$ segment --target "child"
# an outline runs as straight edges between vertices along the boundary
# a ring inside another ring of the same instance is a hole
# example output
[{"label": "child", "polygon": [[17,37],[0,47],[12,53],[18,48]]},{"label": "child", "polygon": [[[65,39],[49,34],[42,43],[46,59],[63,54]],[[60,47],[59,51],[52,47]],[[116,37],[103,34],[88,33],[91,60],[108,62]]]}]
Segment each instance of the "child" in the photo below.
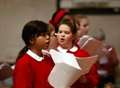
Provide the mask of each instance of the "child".
[{"label": "child", "polygon": [[87,16],[83,15],[75,15],[74,17],[78,31],[78,38],[79,38],[87,34],[88,34],[89,30],[90,30],[89,27],[89,20]]},{"label": "child", "polygon": [[49,35],[48,24],[45,23],[41,21],[35,20],[28,22],[24,27],[22,33],[22,38],[26,46],[21,52],[17,59],[17,60],[14,71],[13,76],[13,88],[52,88],[52,87],[48,82],[48,76],[50,72],[54,65],[53,61],[52,60],[49,56],[43,55],[42,50],[48,48],[49,42],[50,35],[49,37]]},{"label": "child", "polygon": [[58,45],[56,41],[57,41],[56,37],[54,36],[55,30],[56,32],[57,27],[62,19],[65,18],[70,18],[69,13],[69,11],[65,9],[59,9],[57,10],[56,10],[54,14],[53,14],[51,19],[49,21],[49,27],[51,31],[51,36],[50,40],[49,49],[53,48],[53,49],[57,47],[57,45]]},{"label": "child", "polygon": [[[99,81],[99,76],[97,72],[98,65],[96,64],[94,64],[89,72],[89,73],[84,76],[80,78],[79,82],[75,82],[78,83],[75,85],[78,85],[73,88],[94,88],[98,85]],[[89,20],[87,16],[81,15],[75,15],[74,17],[76,26],[78,31],[77,32],[77,37],[78,41],[77,39],[77,44],[80,48],[82,44],[81,43],[80,39],[83,37],[85,36],[83,35],[87,35],[89,31]]]},{"label": "child", "polygon": [[[75,43],[76,36],[77,30],[73,19],[63,19],[59,25],[58,28],[56,35],[58,40],[58,44],[59,44],[57,48],[57,49],[59,52],[70,53],[77,57],[86,57],[90,55],[85,51],[80,49]],[[91,75],[96,78],[96,74],[95,70],[96,71],[94,67],[92,67],[92,71],[91,69],[89,74],[88,72],[88,74],[84,76],[85,80],[84,82],[80,80],[79,80],[71,87],[74,88],[89,88],[87,87],[93,85],[93,82],[92,84],[90,83],[94,81],[91,81]],[[90,87],[93,88],[93,87],[94,86]]]}]

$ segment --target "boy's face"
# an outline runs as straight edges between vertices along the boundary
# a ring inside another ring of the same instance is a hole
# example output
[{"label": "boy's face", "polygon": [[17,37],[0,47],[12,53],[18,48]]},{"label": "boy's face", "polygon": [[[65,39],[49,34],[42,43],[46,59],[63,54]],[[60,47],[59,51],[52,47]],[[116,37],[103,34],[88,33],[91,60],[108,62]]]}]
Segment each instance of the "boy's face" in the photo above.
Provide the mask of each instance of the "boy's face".
[{"label": "boy's face", "polygon": [[73,41],[73,35],[69,26],[65,24],[61,24],[59,27],[57,35],[58,42],[60,46],[65,47],[69,47],[69,45],[72,45]]},{"label": "boy's face", "polygon": [[34,42],[32,44],[34,48],[39,50],[42,49],[47,49],[49,45],[50,36],[48,34],[44,34],[42,35],[41,35],[37,37],[32,40]]}]

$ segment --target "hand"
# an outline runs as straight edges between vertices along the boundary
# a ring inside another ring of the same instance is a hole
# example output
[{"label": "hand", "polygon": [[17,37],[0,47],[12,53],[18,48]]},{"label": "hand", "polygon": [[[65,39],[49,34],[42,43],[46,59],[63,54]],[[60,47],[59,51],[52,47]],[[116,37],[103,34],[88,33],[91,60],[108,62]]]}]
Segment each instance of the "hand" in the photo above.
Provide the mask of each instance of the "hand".
[{"label": "hand", "polygon": [[84,76],[81,76],[79,80],[81,84],[82,83],[86,83],[88,81],[86,77],[87,76],[82,75]]}]

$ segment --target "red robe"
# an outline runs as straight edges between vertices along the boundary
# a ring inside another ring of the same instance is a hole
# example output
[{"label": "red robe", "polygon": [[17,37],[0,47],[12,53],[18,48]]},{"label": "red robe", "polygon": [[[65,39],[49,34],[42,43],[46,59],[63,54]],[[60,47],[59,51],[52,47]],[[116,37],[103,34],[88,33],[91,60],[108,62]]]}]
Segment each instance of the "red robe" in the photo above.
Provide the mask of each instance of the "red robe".
[{"label": "red robe", "polygon": [[48,82],[48,76],[54,65],[53,61],[52,60],[52,59],[47,56],[43,57],[45,58],[37,56],[36,54],[29,50],[30,51],[29,54],[27,50],[27,52],[24,56],[17,61],[14,72],[13,73],[13,88],[53,88]]}]

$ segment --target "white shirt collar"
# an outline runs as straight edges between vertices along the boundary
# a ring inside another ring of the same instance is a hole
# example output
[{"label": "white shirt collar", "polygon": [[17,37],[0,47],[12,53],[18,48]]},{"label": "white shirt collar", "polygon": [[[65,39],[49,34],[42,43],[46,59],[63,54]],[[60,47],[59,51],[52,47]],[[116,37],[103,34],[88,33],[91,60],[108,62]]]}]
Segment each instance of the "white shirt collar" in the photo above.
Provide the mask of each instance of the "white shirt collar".
[{"label": "white shirt collar", "polygon": [[41,61],[45,58],[39,56],[29,49],[27,52],[27,54],[37,61]]},{"label": "white shirt collar", "polygon": [[[65,53],[69,50],[67,49],[65,49],[60,46],[58,46],[57,49],[58,50],[61,52]],[[74,46],[68,51],[75,52],[79,49],[78,48],[77,46]]]},{"label": "white shirt collar", "polygon": [[58,46],[57,49],[60,53],[61,52],[65,53],[69,50],[67,49],[65,49],[60,46]]}]

